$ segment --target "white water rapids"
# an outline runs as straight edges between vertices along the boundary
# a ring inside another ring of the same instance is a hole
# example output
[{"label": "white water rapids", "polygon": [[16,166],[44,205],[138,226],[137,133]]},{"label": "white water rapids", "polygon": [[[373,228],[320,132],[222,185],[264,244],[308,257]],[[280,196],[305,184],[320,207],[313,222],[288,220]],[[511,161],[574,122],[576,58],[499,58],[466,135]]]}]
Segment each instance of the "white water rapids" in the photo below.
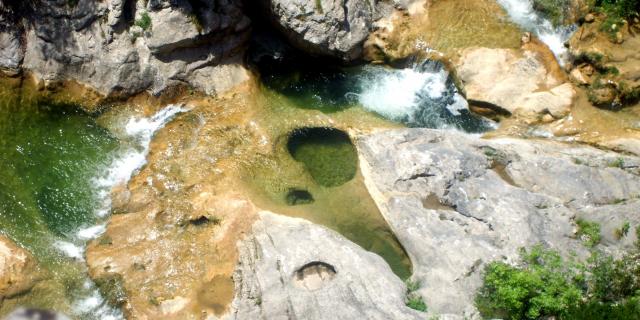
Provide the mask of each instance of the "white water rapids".
[{"label": "white water rapids", "polygon": [[[96,175],[93,179],[95,190],[97,207],[93,212],[101,223],[97,225],[83,227],[70,237],[71,241],[57,240],[53,246],[67,256],[79,261],[83,261],[87,242],[100,236],[106,229],[106,218],[109,214],[111,209],[111,189],[117,185],[126,184],[133,174],[145,164],[151,140],[154,134],[163,127],[178,113],[188,111],[186,107],[175,105],[169,105],[150,117],[131,117],[124,125],[123,136],[119,137],[122,145],[111,155],[112,159],[110,164]],[[108,305],[93,282],[87,278],[80,293],[73,306],[73,311],[82,318],[109,320],[124,319],[120,311]]]},{"label": "white water rapids", "polygon": [[564,44],[568,41],[573,33],[576,29],[575,25],[554,27],[550,20],[543,18],[539,13],[534,10],[532,0],[496,0],[502,6],[513,21],[524,29],[531,32],[549,47],[561,64],[567,61],[568,57],[568,51]]}]

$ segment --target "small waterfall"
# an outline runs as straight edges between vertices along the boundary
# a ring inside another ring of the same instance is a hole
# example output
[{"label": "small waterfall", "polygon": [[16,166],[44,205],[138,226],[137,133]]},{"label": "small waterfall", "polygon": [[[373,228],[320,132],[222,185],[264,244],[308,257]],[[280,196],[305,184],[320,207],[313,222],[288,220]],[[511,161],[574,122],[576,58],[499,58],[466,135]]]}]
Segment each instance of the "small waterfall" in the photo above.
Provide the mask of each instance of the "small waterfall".
[{"label": "small waterfall", "polygon": [[562,26],[554,27],[550,20],[543,18],[539,13],[534,10],[532,0],[496,0],[502,6],[513,21],[524,29],[533,33],[543,42],[547,45],[557,58],[560,64],[564,64],[568,58],[568,50],[564,45],[570,38],[576,29],[576,25]]},{"label": "small waterfall", "polygon": [[[87,242],[100,236],[106,229],[106,219],[111,209],[111,189],[117,185],[127,183],[134,173],[146,163],[146,157],[149,151],[149,146],[154,134],[165,125],[177,114],[189,110],[183,106],[170,105],[148,118],[142,117],[131,117],[124,125],[122,136],[118,137],[122,142],[121,146],[111,156],[111,163],[93,178],[97,205],[94,213],[100,224],[89,226],[84,226],[69,236],[70,241],[57,240],[53,246],[67,256],[79,261],[83,260]],[[106,320],[124,319],[120,311],[109,306],[92,281],[88,278],[80,289],[73,307],[76,314],[82,318]]]},{"label": "small waterfall", "polygon": [[354,98],[366,109],[377,113],[386,118],[403,123],[411,127],[446,128],[454,128],[472,132],[479,132],[491,129],[493,125],[490,121],[477,117],[469,112],[468,103],[458,91],[447,71],[441,63],[434,61],[426,61],[409,68],[395,69],[373,66],[366,66],[358,76],[357,92],[347,93]]}]

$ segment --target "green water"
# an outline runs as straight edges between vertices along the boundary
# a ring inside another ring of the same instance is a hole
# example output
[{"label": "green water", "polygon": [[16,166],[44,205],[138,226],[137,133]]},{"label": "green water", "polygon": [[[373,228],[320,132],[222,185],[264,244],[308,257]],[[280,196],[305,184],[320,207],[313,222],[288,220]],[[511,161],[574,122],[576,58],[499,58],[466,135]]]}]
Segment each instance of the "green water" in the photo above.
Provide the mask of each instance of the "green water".
[{"label": "green water", "polygon": [[[31,298],[19,302],[24,305],[65,310],[66,297],[85,279],[83,265],[66,257],[52,246],[56,240],[73,241],[77,230],[82,227],[88,227],[96,222],[95,210],[97,205],[96,191],[92,184],[92,179],[101,168],[105,168],[111,162],[108,156],[119,144],[104,128],[97,125],[94,118],[72,106],[31,101],[22,97],[17,93],[3,88],[0,94],[0,232],[32,252],[49,276],[43,290],[35,290]],[[0,309],[0,314],[6,313],[11,305],[5,302]]]},{"label": "green water", "polygon": [[341,131],[329,128],[305,128],[294,131],[290,136],[287,145],[287,149],[294,159],[304,164],[309,173],[318,184],[327,187],[339,186],[354,178],[357,170],[357,153],[347,134]]},{"label": "green water", "polygon": [[263,106],[254,118],[264,128],[275,143],[273,153],[263,154],[258,153],[245,169],[244,180],[254,192],[252,199],[258,207],[289,216],[303,218],[334,230],[365,249],[380,255],[400,278],[405,279],[411,275],[411,263],[404,250],[391,231],[368,192],[358,167],[357,153],[351,139],[342,131],[327,128],[338,128],[353,127],[363,129],[392,127],[396,125],[360,108],[348,108],[330,113],[309,108],[301,108],[290,98],[263,87],[258,103]]}]

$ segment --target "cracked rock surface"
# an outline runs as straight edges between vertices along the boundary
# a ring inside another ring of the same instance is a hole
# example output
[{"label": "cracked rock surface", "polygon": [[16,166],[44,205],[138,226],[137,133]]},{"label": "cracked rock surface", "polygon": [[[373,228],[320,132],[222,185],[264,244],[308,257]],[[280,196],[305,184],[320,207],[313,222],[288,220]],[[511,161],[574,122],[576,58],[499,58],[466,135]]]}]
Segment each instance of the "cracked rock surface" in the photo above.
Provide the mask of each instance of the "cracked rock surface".
[{"label": "cracked rock surface", "polygon": [[615,254],[631,245],[637,236],[631,235],[622,241],[616,241],[606,234],[626,221],[637,223],[640,209],[640,159],[584,146],[563,144],[558,142],[501,138],[489,140],[453,131],[422,129],[401,129],[382,132],[359,138],[358,145],[366,184],[385,218],[412,260],[414,271],[413,277],[422,283],[420,291],[431,312],[475,318],[479,316],[473,305],[474,294],[481,284],[481,272],[486,264],[495,260],[513,261],[518,258],[518,249],[540,243],[566,254],[573,252],[584,257],[589,251],[576,236],[575,219],[580,218],[601,222],[604,241],[600,245],[604,250]]}]

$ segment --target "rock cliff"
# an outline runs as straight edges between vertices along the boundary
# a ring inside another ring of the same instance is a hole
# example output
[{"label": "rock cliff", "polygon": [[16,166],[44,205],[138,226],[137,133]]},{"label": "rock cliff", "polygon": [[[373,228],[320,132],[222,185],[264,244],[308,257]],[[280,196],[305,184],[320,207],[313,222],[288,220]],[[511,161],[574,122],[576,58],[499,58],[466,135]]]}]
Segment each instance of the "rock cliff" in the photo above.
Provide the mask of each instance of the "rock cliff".
[{"label": "rock cliff", "polygon": [[27,1],[25,6],[1,10],[0,25],[0,67],[16,72],[22,69],[32,72],[45,86],[60,80],[74,80],[90,87],[105,96],[128,96],[146,90],[156,93],[176,84],[185,84],[212,95],[248,78],[246,72],[240,63],[241,54],[250,30],[250,20],[243,14],[241,1],[189,1],[185,0],[171,1],[158,0],[146,1],[116,0],[102,1],[82,0],[76,1],[56,0],[44,4],[39,1]]}]

